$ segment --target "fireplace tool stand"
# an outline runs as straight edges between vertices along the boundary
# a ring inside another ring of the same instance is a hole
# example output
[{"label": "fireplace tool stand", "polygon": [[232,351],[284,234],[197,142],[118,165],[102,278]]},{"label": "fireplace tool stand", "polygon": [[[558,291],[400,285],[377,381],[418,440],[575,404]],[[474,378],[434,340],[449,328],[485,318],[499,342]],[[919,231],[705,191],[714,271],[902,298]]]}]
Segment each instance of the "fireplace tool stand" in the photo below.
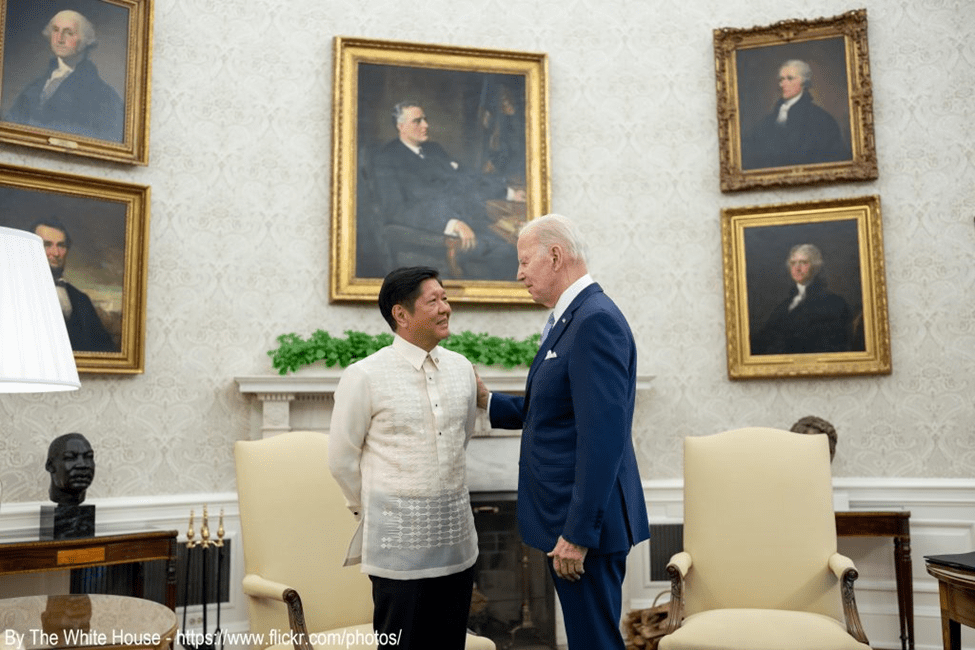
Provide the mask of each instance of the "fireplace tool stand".
[{"label": "fireplace tool stand", "polygon": [[521,580],[522,603],[521,608],[521,622],[510,631],[511,638],[505,647],[511,649],[517,648],[523,650],[536,649],[548,649],[552,647],[545,639],[543,634],[533,623],[530,609],[531,599],[531,593],[529,563],[529,547],[522,541]]}]

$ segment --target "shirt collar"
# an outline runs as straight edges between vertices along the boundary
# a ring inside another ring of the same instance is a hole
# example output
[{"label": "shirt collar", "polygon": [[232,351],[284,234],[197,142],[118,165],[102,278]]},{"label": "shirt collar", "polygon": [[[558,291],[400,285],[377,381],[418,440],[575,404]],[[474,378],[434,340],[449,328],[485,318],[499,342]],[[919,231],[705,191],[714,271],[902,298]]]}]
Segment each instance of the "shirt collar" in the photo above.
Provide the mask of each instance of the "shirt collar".
[{"label": "shirt collar", "polygon": [[556,323],[568,307],[584,289],[595,282],[588,273],[582,276],[567,288],[561,295],[552,311],[553,318]]},{"label": "shirt collar", "polygon": [[412,151],[417,155],[422,157],[422,152],[420,146],[416,146],[409,144],[401,139],[402,144]]},{"label": "shirt collar", "polygon": [[800,91],[800,93],[794,97],[790,99],[783,102],[782,106],[787,110],[793,105],[797,102],[803,97],[804,91]]},{"label": "shirt collar", "polygon": [[[428,354],[425,350],[407,341],[398,334],[394,334],[393,348],[411,364],[415,369],[420,370]],[[439,352],[441,348],[436,346],[428,353],[435,365],[439,366]]]},{"label": "shirt collar", "polygon": [[64,75],[70,74],[75,68],[69,65],[62,59],[59,57],[57,58],[58,64],[57,69]]}]

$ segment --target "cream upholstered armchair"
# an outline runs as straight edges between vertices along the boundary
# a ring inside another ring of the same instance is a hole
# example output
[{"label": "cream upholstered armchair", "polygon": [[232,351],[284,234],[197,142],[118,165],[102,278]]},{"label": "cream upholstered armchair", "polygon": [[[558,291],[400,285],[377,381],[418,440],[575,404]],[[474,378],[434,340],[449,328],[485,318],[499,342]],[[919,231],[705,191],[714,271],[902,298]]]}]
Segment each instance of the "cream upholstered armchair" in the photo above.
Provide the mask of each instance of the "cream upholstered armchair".
[{"label": "cream upholstered armchair", "polygon": [[[341,566],[355,526],[340,489],[328,470],[328,434],[296,430],[258,441],[238,441],[235,445],[236,470],[244,559],[243,591],[248,597],[250,631],[263,641],[258,648],[273,646],[275,650],[319,650],[326,648],[376,649],[372,623],[371,580],[356,567]],[[487,638],[468,635],[467,650],[494,650],[496,645]]]},{"label": "cream upholstered armchair", "polygon": [[668,634],[660,640],[660,650],[869,650],[854,599],[853,584],[858,575],[852,561],[837,553],[828,444],[826,436],[808,436],[775,429],[746,428],[708,436],[684,439],[684,550],[673,557],[668,566],[672,584]]}]

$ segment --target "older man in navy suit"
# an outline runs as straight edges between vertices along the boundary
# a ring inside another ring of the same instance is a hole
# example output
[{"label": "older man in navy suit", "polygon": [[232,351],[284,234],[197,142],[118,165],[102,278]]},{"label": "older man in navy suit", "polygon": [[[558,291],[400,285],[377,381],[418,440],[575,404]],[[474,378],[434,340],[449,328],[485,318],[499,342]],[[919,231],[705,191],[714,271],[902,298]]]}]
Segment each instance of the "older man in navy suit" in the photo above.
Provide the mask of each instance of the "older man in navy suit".
[{"label": "older man in navy suit", "polygon": [[520,533],[526,543],[547,552],[563,612],[570,650],[624,649],[620,626],[623,580],[628,549],[650,536],[647,514],[631,433],[636,386],[637,355],[630,327],[616,305],[588,275],[583,246],[573,223],[561,215],[548,215],[527,223],[518,237],[518,279],[523,282],[534,300],[552,310],[542,335],[542,343],[529,371],[524,397],[491,393],[479,382],[479,405],[488,408],[492,427],[522,429],[518,494],[518,517]]}]

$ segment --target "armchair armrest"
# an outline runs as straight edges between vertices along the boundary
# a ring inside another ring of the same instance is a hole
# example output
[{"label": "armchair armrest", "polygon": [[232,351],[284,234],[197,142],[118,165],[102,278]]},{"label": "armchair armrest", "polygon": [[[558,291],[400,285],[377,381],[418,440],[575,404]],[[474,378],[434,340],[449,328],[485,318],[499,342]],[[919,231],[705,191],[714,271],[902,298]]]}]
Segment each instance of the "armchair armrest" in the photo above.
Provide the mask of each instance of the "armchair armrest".
[{"label": "armchair armrest", "polygon": [[256,574],[246,574],[242,581],[243,592],[247,595],[253,597],[270,599],[284,603],[287,607],[289,622],[292,633],[295,650],[314,650],[309,640],[300,596],[296,590],[282,583],[274,582]]},{"label": "armchair armrest", "polygon": [[673,555],[667,566],[667,572],[671,582],[671,593],[668,614],[668,624],[665,634],[670,634],[678,629],[683,619],[683,603],[684,581],[694,561],[688,552],[681,552]]},{"label": "armchair armrest", "polygon": [[855,600],[854,583],[859,576],[852,559],[835,552],[830,557],[828,563],[830,569],[841,582],[841,590],[844,613],[848,633],[861,643],[868,644],[868,640],[863,629]]}]

